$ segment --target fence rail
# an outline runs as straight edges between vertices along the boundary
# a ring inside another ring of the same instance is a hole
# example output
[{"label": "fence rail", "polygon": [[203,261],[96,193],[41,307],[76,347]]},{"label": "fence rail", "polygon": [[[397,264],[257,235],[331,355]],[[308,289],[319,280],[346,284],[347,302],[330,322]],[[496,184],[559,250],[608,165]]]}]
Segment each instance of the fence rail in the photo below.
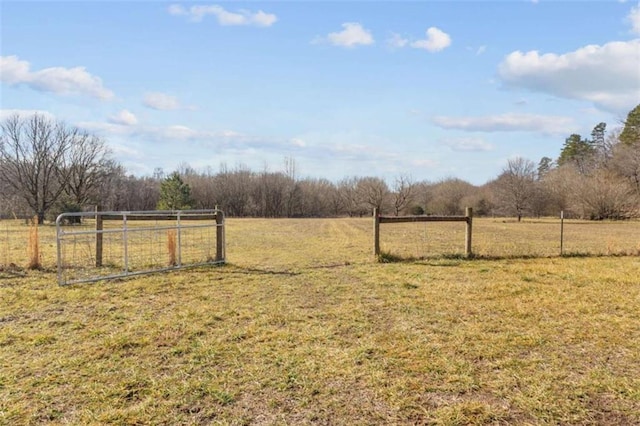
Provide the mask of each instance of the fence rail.
[{"label": "fence rail", "polygon": [[465,239],[465,255],[468,257],[472,256],[472,234],[473,212],[472,208],[467,207],[464,216],[428,216],[424,215],[412,216],[382,216],[378,214],[378,210],[374,209],[373,215],[374,219],[374,256],[380,256],[380,224],[385,223],[404,223],[427,222],[466,222]]}]

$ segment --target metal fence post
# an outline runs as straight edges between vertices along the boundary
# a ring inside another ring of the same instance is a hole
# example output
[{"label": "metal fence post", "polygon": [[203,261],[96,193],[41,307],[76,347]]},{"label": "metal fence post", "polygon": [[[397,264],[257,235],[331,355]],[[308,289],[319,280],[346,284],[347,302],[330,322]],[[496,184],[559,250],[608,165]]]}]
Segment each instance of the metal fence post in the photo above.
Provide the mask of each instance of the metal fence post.
[{"label": "metal fence post", "polygon": [[96,240],[96,244],[95,248],[96,252],[95,267],[102,267],[103,263],[103,221],[102,217],[100,213],[101,207],[98,205],[96,205],[95,210],[95,230],[96,234],[95,236]]},{"label": "metal fence post", "polygon": [[177,226],[178,254],[177,266],[181,268],[181,256],[182,252],[181,247],[182,249],[181,238],[181,223],[180,219],[181,211],[177,211],[177,218],[176,220]]},{"label": "metal fence post", "polygon": [[128,243],[127,238],[128,240],[127,223],[127,215],[125,212],[123,215],[123,243],[124,269],[125,273],[129,273],[128,258]]}]

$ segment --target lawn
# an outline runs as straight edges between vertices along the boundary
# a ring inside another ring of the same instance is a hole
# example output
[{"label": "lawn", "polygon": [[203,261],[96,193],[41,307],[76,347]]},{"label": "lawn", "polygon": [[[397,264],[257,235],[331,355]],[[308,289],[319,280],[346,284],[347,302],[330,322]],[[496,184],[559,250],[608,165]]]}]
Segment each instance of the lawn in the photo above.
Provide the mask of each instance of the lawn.
[{"label": "lawn", "polygon": [[[55,273],[48,271],[20,271],[20,275],[4,275],[0,280],[0,424],[362,424],[640,424],[640,258],[634,256],[527,257],[493,256],[477,237],[481,258],[466,261],[455,256],[435,256],[412,262],[380,263],[372,262],[371,219],[287,220],[231,219],[227,221],[227,265],[94,284],[57,287]],[[406,232],[395,228],[387,234],[388,251],[414,250],[417,243],[391,235]],[[631,253],[637,247],[618,239],[616,232],[605,231],[611,254]],[[463,251],[464,239],[456,236],[448,252]],[[514,245],[517,239],[507,233],[497,241]],[[540,234],[536,224],[524,224],[530,235]],[[488,220],[493,226],[510,228],[514,224]],[[422,241],[434,241],[421,234]]]}]

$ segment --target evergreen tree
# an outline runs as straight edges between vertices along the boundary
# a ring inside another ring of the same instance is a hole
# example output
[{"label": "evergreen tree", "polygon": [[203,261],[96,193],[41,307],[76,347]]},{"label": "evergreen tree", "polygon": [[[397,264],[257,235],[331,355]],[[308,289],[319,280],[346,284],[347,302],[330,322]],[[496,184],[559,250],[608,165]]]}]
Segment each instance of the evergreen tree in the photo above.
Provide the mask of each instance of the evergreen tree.
[{"label": "evergreen tree", "polygon": [[542,157],[538,165],[537,172],[537,180],[541,180],[554,168],[553,161],[551,158],[544,156],[546,157]]},{"label": "evergreen tree", "polygon": [[580,173],[584,174],[589,170],[589,166],[592,162],[596,151],[592,141],[583,138],[578,134],[573,134],[566,139],[557,163],[560,166],[567,164],[574,164]]},{"label": "evergreen tree", "polygon": [[161,210],[183,210],[191,208],[192,205],[191,192],[190,186],[184,182],[178,172],[174,172],[163,180],[160,185],[160,197],[157,208]]},{"label": "evergreen tree", "polygon": [[640,104],[630,111],[625,122],[624,123],[624,127],[619,137],[620,142],[628,146],[634,145],[640,143]]},{"label": "evergreen tree", "polygon": [[610,143],[606,137],[606,123],[602,122],[595,126],[591,134],[592,139],[591,142],[600,160],[606,163],[611,158],[612,154],[612,147]]}]

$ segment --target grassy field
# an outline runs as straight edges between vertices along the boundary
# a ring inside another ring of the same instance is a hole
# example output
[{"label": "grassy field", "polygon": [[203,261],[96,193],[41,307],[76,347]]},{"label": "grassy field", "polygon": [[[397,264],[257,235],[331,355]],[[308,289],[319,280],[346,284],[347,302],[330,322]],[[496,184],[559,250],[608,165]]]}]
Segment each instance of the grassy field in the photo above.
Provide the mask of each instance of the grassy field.
[{"label": "grassy field", "polygon": [[[493,255],[496,245],[515,248],[557,226],[543,221],[526,224],[486,220],[486,227],[505,228],[505,234],[485,243],[479,226],[473,243],[481,258],[463,261],[454,255],[463,251],[464,225],[453,231],[461,233],[440,243],[448,255],[401,263],[372,263],[371,220],[283,220],[234,219],[227,221],[227,265],[86,285],[58,288],[53,271],[21,271],[0,277],[0,424],[325,424],[329,425],[410,424],[640,424],[640,259],[636,256],[587,256],[527,258],[527,251]],[[579,234],[586,242],[569,253],[637,254],[637,224],[602,224],[598,228],[586,222]],[[386,228],[386,250],[414,255],[424,249],[420,244],[436,245],[435,228]],[[417,233],[425,243],[406,238]],[[549,255],[558,250],[554,239]]]}]

